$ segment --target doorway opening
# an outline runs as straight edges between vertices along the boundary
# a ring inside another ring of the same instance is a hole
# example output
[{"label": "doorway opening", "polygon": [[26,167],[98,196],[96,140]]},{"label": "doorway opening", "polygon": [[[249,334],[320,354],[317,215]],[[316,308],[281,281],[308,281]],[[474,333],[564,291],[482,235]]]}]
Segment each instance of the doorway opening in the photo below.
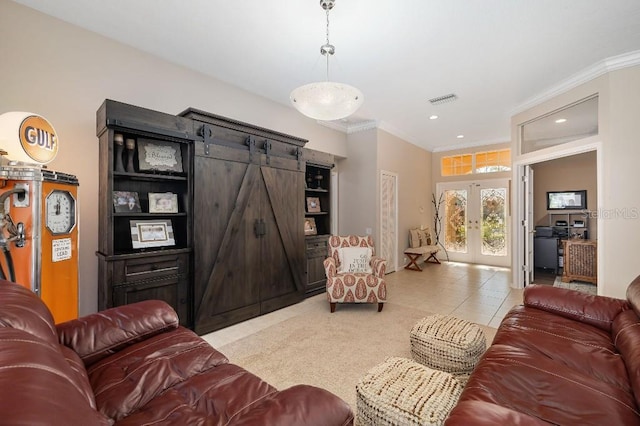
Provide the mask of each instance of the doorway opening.
[{"label": "doorway opening", "polygon": [[[514,164],[514,178],[519,183],[514,188],[514,210],[516,214],[514,223],[518,228],[514,235],[514,252],[513,271],[515,287],[523,287],[530,284],[566,285],[562,281],[570,281],[574,283],[591,282],[596,283],[600,273],[596,267],[600,253],[597,242],[602,237],[599,232],[598,206],[601,205],[601,142],[595,142],[537,156]],[[571,194],[586,191],[586,209],[574,209],[570,206],[549,204],[549,193]],[[589,254],[581,258],[586,266],[579,279],[571,276],[571,255],[577,246],[573,243],[579,243],[581,248],[589,248]]]}]

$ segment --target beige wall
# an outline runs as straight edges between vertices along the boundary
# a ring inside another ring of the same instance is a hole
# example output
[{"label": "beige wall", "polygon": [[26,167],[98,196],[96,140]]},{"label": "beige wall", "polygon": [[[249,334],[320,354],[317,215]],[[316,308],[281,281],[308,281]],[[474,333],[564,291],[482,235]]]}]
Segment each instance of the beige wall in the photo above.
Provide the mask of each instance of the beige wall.
[{"label": "beige wall", "polygon": [[537,157],[547,155],[565,156],[568,149],[579,150],[583,147],[600,146],[597,162],[602,167],[597,171],[600,191],[598,204],[599,228],[597,233],[599,248],[598,264],[600,280],[598,284],[600,294],[613,297],[625,297],[626,289],[630,281],[640,274],[640,269],[635,263],[636,253],[640,252],[640,200],[637,189],[637,183],[640,179],[640,169],[637,165],[637,160],[640,156],[640,146],[638,139],[640,128],[640,66],[634,66],[603,75],[512,117],[513,153],[518,151],[518,128],[520,124],[597,93],[599,97],[599,134],[584,140],[572,142],[545,150],[514,157],[517,162],[534,162]]},{"label": "beige wall", "polygon": [[[534,173],[534,221],[536,225],[546,226],[550,225],[546,203],[546,192],[551,191],[576,190],[587,190],[587,210],[597,210],[597,176],[596,151],[590,152],[537,163],[532,166]],[[589,239],[595,239],[597,235],[596,220],[589,220]]]},{"label": "beige wall", "polygon": [[0,113],[17,110],[37,113],[46,117],[55,127],[60,139],[60,149],[57,159],[49,165],[51,169],[74,174],[79,177],[80,281],[80,313],[85,314],[97,309],[97,251],[98,161],[98,143],[95,133],[95,112],[104,100],[108,98],[168,113],[178,113],[190,106],[311,140],[307,147],[346,157],[346,135],[319,125],[313,120],[303,117],[291,107],[272,102],[198,73],[186,69],[37,12],[7,0],[0,0]]},{"label": "beige wall", "polygon": [[[382,170],[398,174],[398,250],[397,255],[399,269],[404,266],[404,251],[408,246],[408,237],[409,229],[421,226],[426,227],[432,227],[431,189],[431,153],[379,129],[378,134],[378,147],[377,184],[376,194],[379,194],[380,181],[379,177]],[[378,236],[380,225],[380,209],[379,196],[377,196],[376,210],[377,214],[376,227]]]},{"label": "beige wall", "polygon": [[348,135],[347,150],[347,158],[339,161],[339,211],[338,232],[343,235],[350,234],[365,235],[366,228],[370,228],[375,232],[376,222],[376,203],[377,129],[368,130]]},{"label": "beige wall", "polygon": [[640,251],[640,194],[638,190],[640,179],[640,168],[637,163],[640,156],[640,66],[609,73],[609,112],[610,134],[603,147],[603,201],[600,209],[602,232],[606,237],[602,249],[604,264],[604,280],[608,295],[623,297],[629,282],[640,274],[637,255]]},{"label": "beige wall", "polygon": [[372,129],[349,135],[347,144],[348,158],[340,161],[339,190],[339,233],[344,234],[365,234],[367,228],[371,228],[374,241],[378,243],[380,223],[379,183],[381,170],[398,175],[398,269],[403,267],[403,253],[408,243],[408,230],[413,227],[431,225],[432,217],[430,205],[431,171],[431,153],[379,129]]}]

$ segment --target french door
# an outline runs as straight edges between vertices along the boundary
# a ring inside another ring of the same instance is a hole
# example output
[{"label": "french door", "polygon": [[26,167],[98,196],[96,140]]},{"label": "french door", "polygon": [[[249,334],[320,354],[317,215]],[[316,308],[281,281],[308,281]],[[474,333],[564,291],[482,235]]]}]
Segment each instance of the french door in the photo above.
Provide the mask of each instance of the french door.
[{"label": "french door", "polygon": [[438,198],[442,195],[441,211],[439,213],[442,218],[442,227],[440,235],[440,241],[447,250],[450,260],[471,263],[509,267],[511,262],[510,239],[509,179],[472,182],[437,183]]}]

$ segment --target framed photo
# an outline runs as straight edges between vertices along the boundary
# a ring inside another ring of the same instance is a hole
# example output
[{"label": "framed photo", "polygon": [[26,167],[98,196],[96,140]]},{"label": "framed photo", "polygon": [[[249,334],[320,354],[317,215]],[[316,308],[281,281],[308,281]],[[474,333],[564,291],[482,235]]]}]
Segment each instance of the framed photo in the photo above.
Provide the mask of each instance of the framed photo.
[{"label": "framed photo", "polygon": [[183,169],[180,143],[152,140],[139,138],[137,143],[138,155],[138,166],[140,171],[160,171],[182,173]]},{"label": "framed photo", "polygon": [[314,218],[305,218],[304,227],[304,231],[305,235],[317,235],[317,230],[316,223]]},{"label": "framed photo", "polygon": [[175,245],[175,242],[171,220],[130,220],[132,246],[134,249],[143,248],[158,247],[171,246]]},{"label": "framed photo", "polygon": [[137,192],[121,191],[113,191],[113,204],[115,212],[125,212],[130,213],[137,212],[141,212],[141,208],[138,194]]},{"label": "framed photo", "polygon": [[169,192],[165,193],[148,193],[149,199],[149,213],[178,213],[178,201],[177,194]]},{"label": "framed photo", "polygon": [[318,197],[306,197],[307,209],[308,212],[313,213],[317,213],[321,212],[320,201]]}]

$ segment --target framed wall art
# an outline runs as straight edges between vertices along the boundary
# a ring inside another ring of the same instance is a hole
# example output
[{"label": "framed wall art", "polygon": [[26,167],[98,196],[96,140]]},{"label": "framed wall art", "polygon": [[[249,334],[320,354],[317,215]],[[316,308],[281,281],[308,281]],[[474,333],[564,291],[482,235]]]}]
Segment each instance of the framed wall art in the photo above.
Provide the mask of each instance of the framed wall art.
[{"label": "framed wall art", "polygon": [[141,212],[141,207],[138,194],[137,192],[123,191],[113,191],[113,200],[114,212],[124,212],[128,213]]},{"label": "framed wall art", "polygon": [[305,218],[304,227],[304,234],[307,235],[317,235],[317,228],[316,223],[314,218]]},{"label": "framed wall art", "polygon": [[307,207],[307,211],[310,213],[317,213],[321,212],[320,201],[318,197],[306,197]]},{"label": "framed wall art", "polygon": [[169,192],[165,193],[149,193],[149,213],[178,213],[178,201],[177,194]]},{"label": "framed wall art", "polygon": [[132,248],[136,249],[143,248],[158,247],[171,246],[175,245],[175,242],[171,220],[130,220],[131,235],[132,243]]},{"label": "framed wall art", "polygon": [[137,143],[138,155],[138,167],[140,172],[151,171],[159,171],[181,173],[183,172],[183,165],[182,161],[181,148],[179,143],[165,141],[161,141],[139,138]]}]

